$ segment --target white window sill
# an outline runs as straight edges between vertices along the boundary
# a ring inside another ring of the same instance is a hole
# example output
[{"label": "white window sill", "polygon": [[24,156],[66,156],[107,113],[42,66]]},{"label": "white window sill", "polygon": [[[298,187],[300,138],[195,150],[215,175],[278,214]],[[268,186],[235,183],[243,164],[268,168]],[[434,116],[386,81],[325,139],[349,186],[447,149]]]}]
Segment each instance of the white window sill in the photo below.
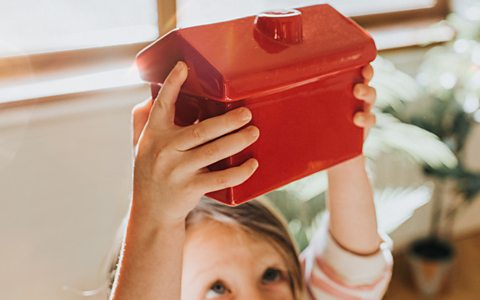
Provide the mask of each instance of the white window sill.
[{"label": "white window sill", "polygon": [[109,89],[141,85],[145,83],[139,77],[137,69],[133,66],[131,67],[118,69],[110,71],[94,73],[61,79],[43,81],[34,83],[9,86],[0,88],[0,104],[18,102],[28,100],[73,94],[92,92]]}]

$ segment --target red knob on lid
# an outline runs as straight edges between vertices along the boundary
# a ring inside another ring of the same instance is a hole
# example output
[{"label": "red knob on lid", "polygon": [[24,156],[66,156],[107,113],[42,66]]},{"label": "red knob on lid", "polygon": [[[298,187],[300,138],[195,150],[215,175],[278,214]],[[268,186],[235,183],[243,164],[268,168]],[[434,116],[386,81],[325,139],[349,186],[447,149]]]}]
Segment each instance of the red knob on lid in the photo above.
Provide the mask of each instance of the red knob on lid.
[{"label": "red knob on lid", "polygon": [[256,17],[255,22],[256,27],[261,33],[274,40],[289,44],[296,44],[302,42],[303,38],[302,16],[300,11],[293,9],[289,9],[287,10],[278,10],[261,13]]}]

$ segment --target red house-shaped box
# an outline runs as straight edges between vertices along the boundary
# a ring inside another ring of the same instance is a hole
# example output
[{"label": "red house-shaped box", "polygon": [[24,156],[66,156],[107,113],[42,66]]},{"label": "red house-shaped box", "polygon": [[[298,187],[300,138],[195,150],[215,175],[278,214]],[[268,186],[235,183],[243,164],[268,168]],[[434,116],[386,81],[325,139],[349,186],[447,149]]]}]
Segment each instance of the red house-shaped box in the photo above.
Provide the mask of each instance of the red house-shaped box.
[{"label": "red house-shaped box", "polygon": [[210,170],[218,170],[241,164],[251,156],[259,160],[259,168],[249,180],[239,186],[211,193],[207,195],[230,205],[237,205],[296,180],[361,154],[363,141],[363,131],[352,123],[354,112],[362,109],[362,103],[353,97],[353,85],[362,81],[361,69],[376,57],[376,48],[371,36],[355,23],[328,5],[324,4],[291,10],[272,11],[253,16],[220,23],[174,30],[144,49],[136,59],[143,79],[151,84],[154,98],[169,72],[179,60],[185,61],[189,68],[189,74],[177,102],[176,123],[183,126],[221,114],[241,106],[246,106],[253,112],[252,124],[260,128],[260,138],[256,143],[240,153],[210,166]]}]

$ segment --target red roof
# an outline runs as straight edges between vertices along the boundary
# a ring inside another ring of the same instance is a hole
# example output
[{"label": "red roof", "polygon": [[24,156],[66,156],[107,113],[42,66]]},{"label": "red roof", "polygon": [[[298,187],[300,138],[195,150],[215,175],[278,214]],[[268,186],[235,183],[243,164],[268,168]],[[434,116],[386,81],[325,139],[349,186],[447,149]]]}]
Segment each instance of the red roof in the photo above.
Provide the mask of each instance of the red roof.
[{"label": "red roof", "polygon": [[255,17],[249,17],[225,22],[175,30],[155,42],[140,53],[136,59],[144,81],[155,83],[162,83],[168,73],[178,60],[184,60],[190,68],[189,76],[182,90],[189,94],[221,101],[233,101],[271,93],[307,83],[332,73],[368,64],[376,55],[375,45],[370,35],[354,22],[339,13],[329,5],[323,4],[298,9],[301,13],[303,25],[303,41],[296,44],[286,44],[263,37],[256,32]]}]

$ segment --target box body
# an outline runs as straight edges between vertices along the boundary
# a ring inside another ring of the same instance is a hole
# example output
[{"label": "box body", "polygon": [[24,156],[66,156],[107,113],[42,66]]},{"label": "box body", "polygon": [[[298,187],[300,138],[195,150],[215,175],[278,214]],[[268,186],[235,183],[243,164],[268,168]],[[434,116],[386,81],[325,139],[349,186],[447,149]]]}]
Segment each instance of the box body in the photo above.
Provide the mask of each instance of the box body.
[{"label": "box body", "polygon": [[326,77],[316,82],[271,95],[229,103],[220,103],[216,101],[208,101],[182,94],[177,105],[177,124],[186,125],[196,118],[205,119],[218,115],[241,106],[247,107],[252,111],[253,119],[252,124],[260,128],[261,135],[256,143],[242,152],[218,163],[210,167],[211,170],[219,170],[239,165],[251,157],[258,159],[259,167],[255,174],[242,185],[209,194],[208,196],[230,205],[236,205],[280,187],[291,182],[332,166],[362,153],[363,130],[355,126],[352,122],[354,113],[362,108],[362,103],[352,97],[353,83],[361,81],[360,69],[356,68],[334,76]]},{"label": "box body", "polygon": [[[260,128],[260,138],[256,143],[240,153],[210,166],[210,170],[219,170],[239,165],[253,156],[259,161],[259,168],[251,178],[239,186],[207,194],[213,198],[229,205],[237,205],[289,183],[361,154],[363,141],[363,130],[353,125],[353,115],[362,108],[363,103],[353,98],[353,85],[362,81],[361,69],[376,57],[375,46],[370,36],[350,20],[342,16],[327,4],[298,9],[301,13],[290,16],[287,25],[298,21],[297,16],[301,15],[301,35],[297,31],[298,23],[285,33],[283,40],[271,39],[258,29],[259,18],[245,18],[227,22],[174,31],[139,54],[137,61],[144,79],[151,83],[153,97],[157,94],[163,80],[178,60],[184,60],[190,68],[189,76],[178,99],[175,123],[186,127],[198,119],[202,120],[217,116],[241,106],[249,107],[253,115],[252,124]],[[268,23],[261,26],[269,30],[277,25]],[[283,38],[281,33],[275,32],[275,38]]]}]

